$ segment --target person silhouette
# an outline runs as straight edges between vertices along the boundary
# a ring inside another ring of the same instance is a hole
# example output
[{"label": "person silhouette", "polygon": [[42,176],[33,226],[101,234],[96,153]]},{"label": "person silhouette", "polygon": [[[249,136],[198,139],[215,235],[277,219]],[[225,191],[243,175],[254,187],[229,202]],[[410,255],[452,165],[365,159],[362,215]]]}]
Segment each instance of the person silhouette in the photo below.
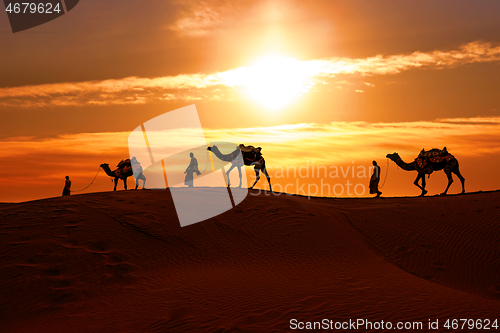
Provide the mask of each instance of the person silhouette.
[{"label": "person silhouette", "polygon": [[193,187],[193,174],[195,171],[198,176],[202,173],[198,170],[198,163],[196,158],[195,158],[193,153],[191,152],[190,154],[191,160],[189,165],[184,173],[186,173],[186,175],[184,183],[189,187]]},{"label": "person silhouette", "polygon": [[70,189],[71,187],[71,181],[69,180],[69,176],[66,176],[65,179],[65,186],[62,193],[62,196],[65,196],[70,195],[71,191]]},{"label": "person silhouette", "polygon": [[136,174],[137,176],[136,181],[136,185],[135,189],[137,189],[139,186],[139,180],[141,179],[143,180],[143,184],[142,188],[145,189],[145,186],[146,178],[143,174],[143,169],[139,162],[137,160],[135,156],[130,160],[132,169],[135,177]]},{"label": "person silhouette", "polygon": [[376,161],[371,162],[374,166],[374,170],[370,180],[369,189],[370,187],[370,194],[377,194],[376,197],[381,197],[379,196],[383,193],[378,190],[378,186],[380,179],[380,174],[381,170]]}]

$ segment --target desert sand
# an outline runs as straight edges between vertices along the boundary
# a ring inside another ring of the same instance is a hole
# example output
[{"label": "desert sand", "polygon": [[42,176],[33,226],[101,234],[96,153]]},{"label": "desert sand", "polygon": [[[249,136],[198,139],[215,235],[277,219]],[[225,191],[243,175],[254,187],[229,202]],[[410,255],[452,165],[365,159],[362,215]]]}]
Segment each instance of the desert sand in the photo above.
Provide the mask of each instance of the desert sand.
[{"label": "desert sand", "polygon": [[[437,330],[427,329],[428,320],[465,319],[500,319],[500,191],[442,197],[359,199],[314,198],[253,192],[236,208],[211,219],[181,228],[177,219],[169,190],[131,190],[77,195],[12,204],[0,204],[0,324],[2,332],[272,332],[291,331],[290,322],[293,318],[301,322],[329,320],[342,322],[361,318],[376,322],[422,321],[425,327],[418,332],[454,331],[441,328]],[[357,331],[383,331],[361,329]]]}]

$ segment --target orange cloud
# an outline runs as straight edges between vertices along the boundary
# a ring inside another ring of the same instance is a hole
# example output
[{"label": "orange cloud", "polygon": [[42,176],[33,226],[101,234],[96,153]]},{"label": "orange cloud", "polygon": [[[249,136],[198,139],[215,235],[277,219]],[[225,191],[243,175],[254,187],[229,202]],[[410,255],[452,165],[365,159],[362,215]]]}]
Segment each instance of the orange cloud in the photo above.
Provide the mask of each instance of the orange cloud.
[{"label": "orange cloud", "polygon": [[[210,129],[204,129],[205,135],[208,141],[225,141],[264,146],[266,152],[270,152],[275,163],[294,164],[303,162],[308,158],[315,158],[323,163],[346,162],[368,155],[384,155],[397,149],[400,154],[416,155],[422,148],[440,148],[447,146],[449,151],[462,155],[474,156],[485,154],[500,154],[500,117],[454,118],[431,121],[391,123],[335,122],[328,124],[302,123],[267,127]],[[4,158],[27,158],[35,152],[46,152],[57,153],[63,156],[67,154],[108,154],[117,151],[127,152],[128,132],[107,132],[105,133],[94,133],[70,134],[41,140],[33,137],[17,137],[1,140],[0,152]],[[176,133],[168,133],[173,137],[179,136],[190,137],[189,129],[182,128]],[[302,150],[301,154],[292,154],[298,149]]]},{"label": "orange cloud", "polygon": [[207,35],[221,28],[221,27],[235,19],[237,12],[229,2],[217,3],[202,1],[187,2],[183,1],[178,3],[185,8],[181,12],[181,16],[171,25],[167,28],[182,35],[194,37],[199,37]]},{"label": "orange cloud", "polygon": [[358,73],[362,75],[376,75],[395,74],[416,68],[423,68],[442,69],[454,67],[472,63],[495,62],[500,60],[500,46],[494,47],[489,43],[477,42],[473,42],[461,46],[458,50],[444,51],[435,51],[426,53],[420,52],[415,52],[409,55],[394,55],[385,57],[381,55],[364,59],[332,58],[317,61],[321,69],[318,74],[321,75],[349,74]]},{"label": "orange cloud", "polygon": [[[0,88],[0,105],[27,107],[99,105],[126,104],[143,104],[160,100],[232,100],[238,97],[238,90],[255,84],[255,73],[260,71],[254,66],[240,68],[212,74],[184,74],[173,76],[150,78],[131,77],[98,81],[74,82]],[[457,50],[448,51],[416,52],[409,55],[377,56],[363,59],[333,58],[320,60],[300,61],[289,58],[283,65],[282,71],[288,72],[291,78],[297,77],[297,82],[301,84],[303,93],[318,83],[338,86],[339,83],[346,84],[346,80],[334,82],[328,79],[340,74],[368,76],[395,74],[416,68],[443,69],[475,63],[500,61],[500,46],[494,47],[489,43],[474,42],[462,46]]]}]

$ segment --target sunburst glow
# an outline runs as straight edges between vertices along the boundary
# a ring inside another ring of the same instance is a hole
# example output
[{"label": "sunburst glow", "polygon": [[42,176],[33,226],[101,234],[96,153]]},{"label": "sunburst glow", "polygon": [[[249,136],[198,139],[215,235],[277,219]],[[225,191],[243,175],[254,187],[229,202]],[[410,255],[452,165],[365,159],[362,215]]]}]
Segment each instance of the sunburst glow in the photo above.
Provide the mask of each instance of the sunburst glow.
[{"label": "sunburst glow", "polygon": [[273,57],[267,57],[259,61],[250,67],[244,84],[247,92],[255,101],[269,108],[274,109],[280,108],[298,98],[302,93],[306,93],[312,84],[307,82],[310,77],[309,72],[303,63],[295,59],[275,56]]},{"label": "sunburst glow", "polygon": [[315,84],[313,77],[318,74],[320,63],[304,61],[300,61],[293,58],[280,56],[268,56],[259,60],[249,67],[244,67],[218,74],[218,79],[228,86],[236,86],[241,87],[250,98],[269,109],[278,109],[290,103],[300,97],[301,94],[308,92],[311,87]]}]

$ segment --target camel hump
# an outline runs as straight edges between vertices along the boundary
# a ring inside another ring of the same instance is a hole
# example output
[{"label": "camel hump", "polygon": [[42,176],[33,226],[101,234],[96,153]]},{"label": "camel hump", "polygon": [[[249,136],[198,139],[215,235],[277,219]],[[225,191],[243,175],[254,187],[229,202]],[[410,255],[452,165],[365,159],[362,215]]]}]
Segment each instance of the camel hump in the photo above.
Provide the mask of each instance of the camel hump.
[{"label": "camel hump", "polygon": [[[448,152],[446,146],[442,150],[440,149],[434,148],[428,151],[422,150],[419,155],[415,160],[416,164],[420,169],[424,169],[430,163],[439,163],[444,162],[449,163],[455,157]],[[432,170],[429,172],[425,172],[429,174],[432,173]]]},{"label": "camel hump", "polygon": [[131,166],[131,162],[130,159],[124,159],[126,160],[121,160],[117,165],[118,168],[122,168],[127,166],[129,167]]},{"label": "camel hump", "polygon": [[239,148],[242,152],[254,152],[258,154],[261,154],[262,147],[246,146],[240,143]]},{"label": "camel hump", "polygon": [[446,147],[445,147],[442,149],[434,148],[430,150],[426,151],[423,148],[422,150],[419,154],[419,157],[441,157],[449,154]]}]

